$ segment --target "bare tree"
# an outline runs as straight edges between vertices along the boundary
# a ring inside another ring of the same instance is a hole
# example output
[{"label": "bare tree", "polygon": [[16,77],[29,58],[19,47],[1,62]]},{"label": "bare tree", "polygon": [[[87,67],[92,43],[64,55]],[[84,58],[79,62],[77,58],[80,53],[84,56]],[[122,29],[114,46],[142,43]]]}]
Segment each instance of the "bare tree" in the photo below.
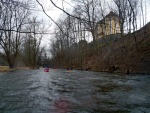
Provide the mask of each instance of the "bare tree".
[{"label": "bare tree", "polygon": [[[27,28],[26,29],[28,29],[29,31],[32,31],[35,32],[38,31],[38,32],[41,32],[41,34],[35,34],[35,33],[26,34],[26,38],[24,43],[24,53],[22,53],[25,60],[24,60],[26,62],[27,66],[29,66],[35,68],[37,66],[37,58],[38,58],[38,55],[40,51],[40,44],[41,44],[41,40],[42,40],[43,35],[42,32],[44,33],[44,27],[41,25],[41,22],[37,20],[37,18],[36,17],[33,17],[31,20],[29,20],[29,23],[33,23],[27,26]],[[43,31],[41,32],[41,29],[43,29]]]},{"label": "bare tree", "polygon": [[[26,6],[26,4],[20,2],[14,1],[4,1],[6,2],[1,2],[3,5],[1,15],[0,21],[1,19],[1,26],[0,24],[1,30],[1,35],[0,40],[1,38],[0,45],[3,49],[3,51],[1,51],[0,56],[8,62],[10,68],[13,68],[17,57],[18,56],[21,44],[21,41],[22,37],[19,31],[21,31],[23,26],[26,21],[27,18],[29,14],[28,10],[23,7],[21,7],[24,6]],[[23,4],[22,5],[23,6],[18,6],[19,5]],[[14,31],[15,29],[15,33]]]}]

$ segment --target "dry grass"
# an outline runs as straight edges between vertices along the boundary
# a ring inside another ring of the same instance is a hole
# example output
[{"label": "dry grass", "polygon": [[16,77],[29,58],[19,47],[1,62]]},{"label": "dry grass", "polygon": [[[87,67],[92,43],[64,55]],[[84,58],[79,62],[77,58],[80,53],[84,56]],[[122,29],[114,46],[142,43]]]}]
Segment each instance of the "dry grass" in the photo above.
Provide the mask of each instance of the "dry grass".
[{"label": "dry grass", "polygon": [[27,67],[17,67],[18,70],[28,70],[33,68]]},{"label": "dry grass", "polygon": [[28,70],[33,68],[27,67],[19,67],[11,69],[10,70],[9,66],[0,66],[0,72],[5,72],[18,70]]},{"label": "dry grass", "polygon": [[0,66],[0,72],[4,72],[12,70],[7,66]]}]

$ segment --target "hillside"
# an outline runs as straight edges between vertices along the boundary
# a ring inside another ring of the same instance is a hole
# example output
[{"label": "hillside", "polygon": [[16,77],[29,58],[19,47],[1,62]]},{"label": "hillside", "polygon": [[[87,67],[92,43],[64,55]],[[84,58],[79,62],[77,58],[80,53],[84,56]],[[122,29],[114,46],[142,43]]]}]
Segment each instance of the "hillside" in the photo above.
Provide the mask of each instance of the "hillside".
[{"label": "hillside", "polygon": [[[150,73],[150,23],[148,23],[148,24],[139,30],[133,33],[128,34],[123,37],[124,38],[120,38],[117,40],[113,40],[108,43],[105,43],[101,44],[101,42],[97,42],[97,47],[91,46],[93,44],[87,44],[88,48],[86,49],[85,61],[84,59],[82,68],[85,70],[102,71],[103,71],[127,73],[141,73],[143,74]],[[73,63],[73,68],[77,68],[76,69],[80,66],[78,64]],[[136,37],[137,45],[136,47],[135,39]]]}]

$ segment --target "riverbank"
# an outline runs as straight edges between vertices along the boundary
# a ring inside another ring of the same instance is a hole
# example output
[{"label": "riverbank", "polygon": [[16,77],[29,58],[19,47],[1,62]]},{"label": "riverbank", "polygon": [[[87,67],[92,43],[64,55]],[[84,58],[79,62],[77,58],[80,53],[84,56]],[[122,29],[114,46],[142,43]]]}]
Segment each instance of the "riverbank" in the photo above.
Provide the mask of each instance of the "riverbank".
[{"label": "riverbank", "polygon": [[[94,43],[94,42],[83,44],[83,47],[79,52],[76,48],[76,51],[72,53],[71,60],[68,64],[66,59],[65,62],[66,63],[62,62],[62,67],[71,67],[74,69],[91,71],[104,72],[116,73],[135,74],[150,74],[150,23],[149,23],[139,30],[135,31],[136,32],[126,34],[121,38],[117,39],[117,40],[112,38],[110,41],[103,42],[103,43],[98,40]],[[60,61],[58,59],[58,65],[60,65]],[[111,36],[112,35],[108,36],[111,37]],[[103,40],[103,38],[100,39]],[[108,37],[103,37],[106,38]]]},{"label": "riverbank", "polygon": [[[131,74],[129,73],[136,74],[150,74],[150,23],[148,23],[148,24],[139,30],[133,33],[130,33],[119,39],[118,40],[107,43],[99,49],[99,54],[95,54],[95,52],[91,57],[87,57],[85,61],[85,63],[83,63],[83,68],[86,70],[101,71],[109,72],[122,73]],[[136,43],[135,41],[136,39]]]},{"label": "riverbank", "polygon": [[12,70],[7,66],[0,66],[0,72],[7,72]]},{"label": "riverbank", "polygon": [[32,68],[26,67],[22,67],[12,68],[12,69],[8,67],[10,66],[0,66],[0,72],[11,72],[17,70],[28,70]]}]

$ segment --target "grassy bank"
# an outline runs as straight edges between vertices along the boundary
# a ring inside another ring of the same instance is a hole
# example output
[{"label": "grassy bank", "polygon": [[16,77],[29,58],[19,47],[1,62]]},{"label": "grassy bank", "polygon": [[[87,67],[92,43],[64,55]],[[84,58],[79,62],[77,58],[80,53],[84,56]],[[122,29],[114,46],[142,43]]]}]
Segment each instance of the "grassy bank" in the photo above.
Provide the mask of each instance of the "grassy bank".
[{"label": "grassy bank", "polygon": [[20,67],[14,68],[12,69],[8,67],[10,66],[0,66],[0,72],[8,72],[18,70],[24,70],[33,69],[29,67]]},{"label": "grassy bank", "polygon": [[4,72],[11,71],[11,69],[7,66],[0,66],[0,72]]}]

